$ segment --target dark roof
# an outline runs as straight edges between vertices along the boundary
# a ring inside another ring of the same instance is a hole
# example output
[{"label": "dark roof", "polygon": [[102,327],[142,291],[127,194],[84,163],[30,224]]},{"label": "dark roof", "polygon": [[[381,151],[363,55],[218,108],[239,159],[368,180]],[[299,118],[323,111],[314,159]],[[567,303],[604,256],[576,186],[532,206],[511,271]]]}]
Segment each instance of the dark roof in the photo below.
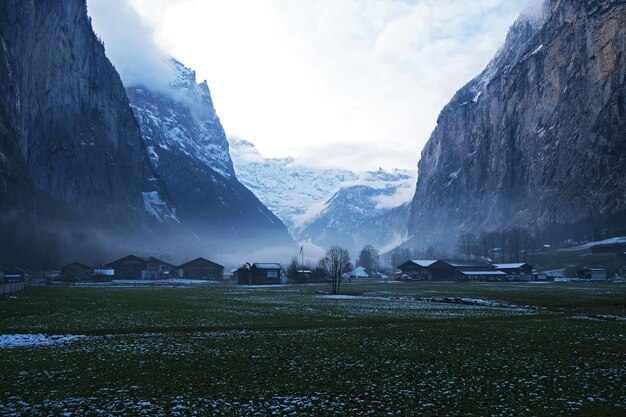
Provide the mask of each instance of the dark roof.
[{"label": "dark roof", "polygon": [[155,262],[172,267],[172,268],[176,268],[178,267],[170,263],[155,257],[151,256],[147,258],[146,261]]},{"label": "dark roof", "polygon": [[425,268],[430,266],[436,262],[438,261],[436,260],[408,260],[397,267],[402,267],[406,265],[411,263]]},{"label": "dark roof", "polygon": [[224,268],[224,266],[214,262],[202,257],[199,257],[195,259],[182,264],[178,267],[183,268],[190,264],[198,262],[208,263],[212,265],[220,268]]},{"label": "dark roof", "polygon": [[146,263],[147,259],[138,256],[132,255],[128,255],[126,256],[111,262],[105,265],[106,266],[112,265],[119,262],[129,259],[136,259]]},{"label": "dark roof", "polygon": [[507,275],[502,271],[489,270],[487,271],[460,271],[460,274],[465,275]]},{"label": "dark roof", "polygon": [[491,267],[491,265],[487,263],[483,262],[472,261],[458,260],[441,260],[441,261],[446,263],[451,266],[456,267]]},{"label": "dark roof", "polygon": [[68,268],[74,266],[78,266],[87,269],[91,269],[91,267],[87,265],[83,264],[79,262],[73,262],[62,266],[61,269],[63,269]]},{"label": "dark roof", "polygon": [[253,267],[264,270],[282,269],[282,266],[278,263],[255,263],[251,266]]},{"label": "dark roof", "polygon": [[492,264],[498,269],[516,269],[521,268],[527,266],[529,267],[532,266],[526,263],[501,263],[499,264]]}]

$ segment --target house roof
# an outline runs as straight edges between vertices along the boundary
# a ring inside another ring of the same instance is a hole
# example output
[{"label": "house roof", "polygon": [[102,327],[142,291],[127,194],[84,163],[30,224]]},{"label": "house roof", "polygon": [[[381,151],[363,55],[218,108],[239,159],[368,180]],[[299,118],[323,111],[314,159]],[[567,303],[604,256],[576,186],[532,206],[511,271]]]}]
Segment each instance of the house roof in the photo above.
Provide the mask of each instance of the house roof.
[{"label": "house roof", "polygon": [[166,265],[173,268],[177,268],[176,266],[170,263],[155,257],[151,256],[147,258],[146,261],[155,262],[159,263],[163,265]]},{"label": "house roof", "polygon": [[526,265],[530,266],[529,265],[525,263],[504,263],[500,264],[493,264],[496,268],[501,269],[513,269],[520,268]]},{"label": "house roof", "polygon": [[408,262],[411,262],[423,267],[427,267],[431,265],[437,261],[435,260],[411,260]]},{"label": "house roof", "polygon": [[91,269],[91,267],[82,263],[78,262],[72,262],[72,263],[62,266],[62,269],[74,266],[78,266],[87,269]]},{"label": "house roof", "polygon": [[214,262],[202,257],[199,257],[195,259],[182,264],[178,267],[182,268],[186,266],[197,262],[208,263],[214,266],[216,266],[220,268],[224,268],[224,266]]},{"label": "house roof", "polygon": [[424,268],[431,266],[433,263],[438,262],[435,260],[409,260],[405,262],[398,266],[399,269],[407,264],[414,264]]},{"label": "house roof", "polygon": [[473,261],[453,260],[442,260],[442,262],[444,262],[451,266],[456,267],[489,267],[492,265],[482,262]]},{"label": "house roof", "polygon": [[487,271],[460,271],[460,274],[465,275],[500,275],[498,276],[506,275],[505,273],[501,271],[496,271],[491,270]]},{"label": "house roof", "polygon": [[360,266],[356,268],[351,272],[350,271],[350,276],[363,277],[369,277],[369,276],[364,267]]},{"label": "house roof", "polygon": [[146,259],[135,255],[128,255],[123,257],[109,263],[104,266],[107,266],[112,265],[119,262],[129,259],[136,259],[144,262],[148,261]]},{"label": "house roof", "polygon": [[254,263],[252,266],[258,269],[269,270],[278,269],[282,269],[282,266],[278,263]]}]

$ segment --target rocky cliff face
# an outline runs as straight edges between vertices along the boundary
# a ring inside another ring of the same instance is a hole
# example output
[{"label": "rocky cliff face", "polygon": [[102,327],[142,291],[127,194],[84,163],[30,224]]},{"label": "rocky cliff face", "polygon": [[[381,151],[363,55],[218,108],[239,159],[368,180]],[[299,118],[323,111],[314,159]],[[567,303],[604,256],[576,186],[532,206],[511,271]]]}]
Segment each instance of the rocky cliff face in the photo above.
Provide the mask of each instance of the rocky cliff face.
[{"label": "rocky cliff face", "polygon": [[591,225],[598,227],[616,219],[626,219],[626,47],[626,0],[550,0],[540,14],[522,15],[511,28],[504,45],[483,73],[462,88],[440,114],[437,125],[421,155],[416,193],[412,203],[409,229],[416,246],[453,244],[460,232],[476,232],[522,226],[538,232],[574,224],[586,230]]},{"label": "rocky cliff face", "polygon": [[211,242],[223,248],[235,244],[238,248],[273,245],[294,245],[284,224],[245,187],[237,179],[229,153],[229,147],[224,130],[216,113],[206,81],[197,84],[195,72],[174,59],[172,63],[176,77],[168,91],[154,91],[142,86],[129,86],[127,90],[132,107],[139,123],[152,165],[169,191],[181,222],[204,242]]},{"label": "rocky cliff face", "polygon": [[152,170],[140,132],[118,74],[105,56],[103,46],[92,31],[84,0],[43,1],[35,0],[7,0],[0,4],[0,84],[2,105],[0,109],[0,191],[2,195],[2,218],[17,229],[26,230],[29,223],[40,240],[50,232],[61,240],[72,237],[94,241],[98,233],[115,234],[129,238],[154,232],[156,223],[144,196],[159,195],[164,202],[159,208],[163,222],[176,222],[162,183]]}]

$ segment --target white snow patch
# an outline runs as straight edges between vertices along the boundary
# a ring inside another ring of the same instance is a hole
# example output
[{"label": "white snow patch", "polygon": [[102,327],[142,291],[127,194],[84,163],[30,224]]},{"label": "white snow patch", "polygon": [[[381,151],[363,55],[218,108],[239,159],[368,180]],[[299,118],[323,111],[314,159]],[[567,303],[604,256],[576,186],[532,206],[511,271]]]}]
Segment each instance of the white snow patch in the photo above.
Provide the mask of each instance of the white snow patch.
[{"label": "white snow patch", "polygon": [[0,349],[6,349],[22,347],[43,346],[47,346],[71,342],[85,337],[87,336],[73,335],[56,335],[34,334],[5,334],[0,336]]},{"label": "white snow patch", "polygon": [[543,44],[542,44],[534,50],[531,54],[532,55],[530,56],[535,55],[540,52],[543,48]]}]

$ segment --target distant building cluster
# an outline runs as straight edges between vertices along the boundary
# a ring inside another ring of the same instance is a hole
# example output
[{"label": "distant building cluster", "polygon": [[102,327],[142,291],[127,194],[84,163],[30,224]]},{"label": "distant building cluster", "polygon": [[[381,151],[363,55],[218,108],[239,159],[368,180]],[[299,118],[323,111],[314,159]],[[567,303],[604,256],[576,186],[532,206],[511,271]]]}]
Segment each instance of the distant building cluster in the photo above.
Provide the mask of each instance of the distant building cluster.
[{"label": "distant building cluster", "polygon": [[109,281],[114,279],[127,280],[152,280],[175,279],[210,280],[220,281],[224,279],[224,267],[210,260],[200,257],[180,265],[175,265],[160,259],[153,257],[146,258],[133,255],[129,255],[102,266],[92,267],[79,262],[75,262],[65,265],[60,270],[60,280],[71,282],[94,281]]},{"label": "distant building cluster", "polygon": [[409,260],[398,266],[399,271],[396,275],[396,279],[408,281],[456,281],[460,282],[479,281],[526,281],[546,279],[544,274],[533,274],[533,270],[532,266],[526,263],[511,263],[493,264],[484,262],[468,261],[444,260]]}]

